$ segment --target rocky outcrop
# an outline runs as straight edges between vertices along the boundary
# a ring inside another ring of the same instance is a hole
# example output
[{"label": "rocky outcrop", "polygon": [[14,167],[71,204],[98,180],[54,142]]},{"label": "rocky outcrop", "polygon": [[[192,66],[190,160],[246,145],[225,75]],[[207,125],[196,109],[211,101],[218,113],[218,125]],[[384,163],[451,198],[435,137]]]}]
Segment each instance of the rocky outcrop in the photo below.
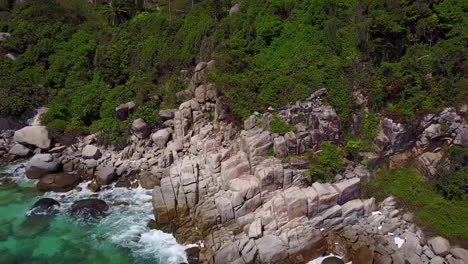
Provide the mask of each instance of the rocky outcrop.
[{"label": "rocky outcrop", "polygon": [[54,157],[50,154],[36,154],[26,165],[26,176],[31,179],[39,179],[44,176],[51,173],[57,172],[60,168],[61,162]]},{"label": "rocky outcrop", "polygon": [[8,153],[11,155],[18,157],[26,157],[30,155],[32,153],[30,149],[21,144],[15,144],[9,151]]},{"label": "rocky outcrop", "polygon": [[71,190],[81,182],[81,178],[78,174],[74,173],[58,173],[56,174],[49,174],[45,176],[40,178],[37,184],[37,189],[40,191],[67,192]]},{"label": "rocky outcrop", "polygon": [[14,135],[14,140],[18,143],[26,145],[31,145],[45,150],[49,149],[51,145],[51,141],[46,127],[42,126],[28,126],[16,131]]}]

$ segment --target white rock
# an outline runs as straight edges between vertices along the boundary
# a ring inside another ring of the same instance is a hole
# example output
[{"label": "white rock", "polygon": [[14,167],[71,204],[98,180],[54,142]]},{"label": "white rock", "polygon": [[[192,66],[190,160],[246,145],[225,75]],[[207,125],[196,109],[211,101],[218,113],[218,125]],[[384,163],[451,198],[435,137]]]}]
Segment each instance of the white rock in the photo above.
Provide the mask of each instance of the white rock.
[{"label": "white rock", "polygon": [[51,144],[51,140],[49,139],[49,135],[47,130],[45,126],[28,126],[16,131],[14,135],[14,140],[19,143],[27,145],[32,145],[38,147],[42,149],[49,149]]}]

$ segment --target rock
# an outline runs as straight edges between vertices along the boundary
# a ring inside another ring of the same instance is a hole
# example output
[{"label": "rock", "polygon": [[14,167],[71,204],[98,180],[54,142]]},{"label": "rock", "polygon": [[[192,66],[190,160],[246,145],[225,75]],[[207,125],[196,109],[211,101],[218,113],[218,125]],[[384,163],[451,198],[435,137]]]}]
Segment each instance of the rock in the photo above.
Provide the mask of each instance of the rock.
[{"label": "rock", "polygon": [[439,237],[435,237],[429,240],[428,243],[432,249],[435,254],[439,256],[444,256],[450,253],[450,244],[448,240],[442,237],[438,236]]},{"label": "rock", "polygon": [[185,251],[187,256],[188,264],[197,264],[199,263],[199,259],[200,249],[198,246],[193,246],[191,247],[186,249]]},{"label": "rock", "polygon": [[51,215],[53,212],[55,208],[60,206],[59,202],[53,199],[49,198],[42,198],[36,202],[31,209],[28,214],[28,215],[32,216],[47,215]]},{"label": "rock", "polygon": [[468,147],[468,127],[463,127],[465,128],[461,129],[456,137],[454,142],[455,144],[460,145],[464,147]]},{"label": "rock", "polygon": [[11,34],[6,32],[0,32],[0,42],[5,42],[9,40],[11,36]]},{"label": "rock", "polygon": [[283,260],[287,257],[287,246],[278,236],[272,235],[266,235],[255,241],[256,245],[258,249],[258,254],[259,258],[262,263],[274,263]]},{"label": "rock", "polygon": [[340,195],[339,196],[338,204],[343,204],[350,200],[357,199],[360,197],[360,178],[353,178],[351,179],[342,181],[336,184],[334,184],[335,188],[339,191]]},{"label": "rock", "polygon": [[97,184],[101,185],[105,185],[109,184],[113,181],[115,176],[116,176],[114,168],[109,166],[104,166],[106,167],[98,167],[97,172],[96,170],[95,176]]},{"label": "rock", "polygon": [[262,236],[262,225],[261,218],[258,219],[257,218],[254,222],[253,221],[249,227],[248,234],[249,238],[257,239],[258,238]]},{"label": "rock", "polygon": [[143,187],[145,189],[152,189],[156,186],[160,185],[160,178],[152,173],[147,171],[143,171],[145,172],[140,173],[139,178],[139,182],[142,188]]},{"label": "rock", "polygon": [[457,259],[463,260],[466,263],[468,263],[468,250],[463,248],[453,248],[450,250],[450,254],[451,254]]},{"label": "rock", "polygon": [[143,119],[139,118],[132,122],[131,129],[132,133],[136,136],[141,139],[143,139],[149,136],[150,132],[151,132],[150,127]]},{"label": "rock", "polygon": [[102,155],[101,151],[95,146],[93,145],[87,145],[83,148],[82,153],[82,157],[85,159],[95,159],[95,160],[99,159]]},{"label": "rock", "polygon": [[135,107],[135,103],[133,102],[127,102],[129,103],[122,104],[116,107],[115,110],[115,116],[118,120],[125,121],[128,117],[128,116],[134,112]]},{"label": "rock", "polygon": [[48,229],[49,225],[48,218],[47,216],[30,216],[32,217],[27,217],[18,227],[15,231],[15,235],[21,237],[26,237],[33,238],[40,234]]},{"label": "rock", "polygon": [[200,103],[204,103],[206,100],[206,85],[202,84],[203,85],[200,85],[195,89],[194,96],[196,100]]},{"label": "rock", "polygon": [[14,140],[18,143],[28,145],[32,145],[42,149],[49,149],[51,144],[51,140],[49,139],[49,135],[47,130],[45,126],[28,126],[16,131],[14,135]]},{"label": "rock", "polygon": [[429,263],[432,264],[444,264],[445,262],[444,258],[440,257],[441,256],[437,256],[433,258],[432,258]]},{"label": "rock", "polygon": [[327,92],[327,88],[322,88],[318,90],[311,94],[311,96],[310,96],[305,100],[309,100],[309,101],[314,99],[318,97],[320,97],[326,94]]},{"label": "rock", "polygon": [[254,128],[256,125],[256,121],[257,123],[256,116],[254,115],[252,115],[244,121],[244,129],[247,130]]},{"label": "rock", "polygon": [[58,146],[56,147],[55,147],[49,150],[48,152],[51,153],[60,153],[64,151],[67,147],[68,146]]},{"label": "rock", "polygon": [[21,144],[15,144],[9,151],[8,153],[12,155],[14,155],[20,157],[26,157],[30,155],[31,154],[31,150],[28,148]]},{"label": "rock", "polygon": [[38,179],[50,173],[57,172],[60,168],[61,163],[53,155],[49,154],[36,154],[26,165],[26,176],[31,179]]},{"label": "rock", "polygon": [[163,129],[159,130],[150,136],[153,142],[156,146],[161,148],[165,147],[169,139],[170,135],[168,129]]},{"label": "rock", "polygon": [[5,56],[9,59],[13,61],[15,61],[19,55],[18,53],[14,52],[8,52]]},{"label": "rock", "polygon": [[82,219],[87,219],[91,217],[96,218],[100,217],[105,216],[105,212],[109,209],[109,207],[105,201],[98,199],[83,199],[85,200],[80,200],[73,203],[71,209],[71,215],[77,217],[84,218]]},{"label": "rock", "polygon": [[239,8],[240,10],[239,4],[235,4],[235,5],[231,7],[229,11],[229,15],[232,16],[237,15],[239,12]]},{"label": "rock", "polygon": [[81,180],[81,178],[78,174],[74,173],[59,173],[55,174],[49,174],[41,178],[37,184],[37,190],[42,191],[67,192],[73,189],[77,185],[78,185]]},{"label": "rock", "polygon": [[161,110],[159,113],[159,115],[162,120],[162,121],[166,121],[169,120],[174,119],[174,113],[176,110],[172,109],[174,110]]},{"label": "rock", "polygon": [[275,138],[274,139],[274,146],[273,146],[275,154],[278,157],[283,157],[287,156],[288,152],[288,150],[285,139],[283,136],[279,136]]}]

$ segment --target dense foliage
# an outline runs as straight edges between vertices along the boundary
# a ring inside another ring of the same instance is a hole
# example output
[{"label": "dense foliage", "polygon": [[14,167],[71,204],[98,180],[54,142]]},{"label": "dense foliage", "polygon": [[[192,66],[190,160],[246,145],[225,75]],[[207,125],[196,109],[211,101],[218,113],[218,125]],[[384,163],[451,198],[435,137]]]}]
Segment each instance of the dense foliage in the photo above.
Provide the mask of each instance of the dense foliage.
[{"label": "dense foliage", "polygon": [[420,221],[432,229],[437,233],[448,237],[468,239],[468,229],[465,223],[468,218],[468,201],[447,200],[433,189],[430,183],[424,181],[421,175],[417,174],[416,170],[408,169],[403,169],[392,171],[382,169],[373,175],[372,181],[366,184],[365,188],[370,196],[384,198],[389,195],[393,195],[398,198],[407,206],[416,212],[416,215]]},{"label": "dense foliage", "polygon": [[332,182],[334,179],[336,174],[340,173],[344,168],[343,160],[344,154],[341,148],[328,142],[322,142],[322,150],[317,154],[309,154],[309,160],[310,162],[309,167],[309,171],[307,171],[306,176],[310,178],[313,182],[317,181],[324,182]]},{"label": "dense foliage", "polygon": [[437,186],[443,195],[448,199],[454,199],[459,200],[466,199],[468,191],[468,148],[457,146],[451,146],[448,151],[446,159],[441,162],[439,170],[439,175],[437,175]]},{"label": "dense foliage", "polygon": [[[110,4],[91,4],[84,0],[58,1],[31,0],[13,7],[11,1],[1,1],[2,8],[12,8],[0,21],[0,31],[12,33],[11,40],[0,45],[0,53],[14,52],[21,54],[15,62],[0,56],[0,112],[15,115],[42,104],[49,104],[50,110],[44,118],[45,124],[57,131],[92,131],[101,129],[116,130],[114,135],[123,135],[127,124],[113,119],[113,109],[119,104],[134,100],[139,108],[144,108],[131,118],[142,117],[155,125],[158,108],[171,108],[176,103],[174,94],[186,87],[180,75],[182,69],[192,69],[199,60],[216,59],[217,63],[209,78],[225,94],[232,111],[241,120],[256,110],[262,110],[270,106],[277,107],[309,95],[318,88],[327,87],[329,91],[328,99],[337,111],[344,124],[348,122],[354,106],[351,94],[357,91],[367,96],[370,113],[364,121],[361,130],[364,142],[372,136],[380,112],[407,119],[414,118],[420,112],[437,110],[445,105],[456,105],[468,99],[466,70],[468,2],[461,0],[378,1],[374,0],[241,0],[239,15],[229,16],[228,11],[235,1],[194,0],[154,1],[112,0]],[[156,105],[150,99],[155,95],[161,96],[163,103]]]}]

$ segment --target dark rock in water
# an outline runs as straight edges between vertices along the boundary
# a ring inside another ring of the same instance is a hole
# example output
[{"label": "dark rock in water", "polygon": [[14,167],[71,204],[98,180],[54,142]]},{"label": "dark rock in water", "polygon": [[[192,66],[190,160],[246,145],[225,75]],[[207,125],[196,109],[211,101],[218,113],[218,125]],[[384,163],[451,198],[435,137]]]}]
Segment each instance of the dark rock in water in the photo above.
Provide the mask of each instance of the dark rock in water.
[{"label": "dark rock in water", "polygon": [[27,217],[19,226],[17,230],[15,230],[15,235],[19,236],[20,237],[34,237],[47,230],[48,226],[49,228],[48,217],[46,216],[34,216],[30,217]]},{"label": "dark rock in water", "polygon": [[187,259],[189,264],[199,264],[199,258],[200,248],[198,247],[193,247],[186,249]]},{"label": "dark rock in water", "polygon": [[30,216],[49,215],[53,214],[55,210],[55,207],[59,207],[60,203],[57,201],[53,199],[49,198],[42,198],[34,204],[29,214]]},{"label": "dark rock in water", "polygon": [[332,256],[327,258],[322,261],[322,264],[344,264],[344,261],[341,259],[337,257]]},{"label": "dark rock in water", "polygon": [[81,180],[81,178],[78,174],[74,173],[58,173],[56,174],[49,174],[44,177],[40,179],[37,185],[37,189],[41,191],[67,192],[73,189],[77,185],[78,185]]},{"label": "dark rock in water", "polygon": [[92,218],[96,218],[105,216],[105,210],[106,212],[109,208],[109,207],[105,201],[98,199],[83,199],[85,200],[80,200],[73,203],[71,210],[71,214],[76,217],[79,217],[85,219],[92,217]]}]

